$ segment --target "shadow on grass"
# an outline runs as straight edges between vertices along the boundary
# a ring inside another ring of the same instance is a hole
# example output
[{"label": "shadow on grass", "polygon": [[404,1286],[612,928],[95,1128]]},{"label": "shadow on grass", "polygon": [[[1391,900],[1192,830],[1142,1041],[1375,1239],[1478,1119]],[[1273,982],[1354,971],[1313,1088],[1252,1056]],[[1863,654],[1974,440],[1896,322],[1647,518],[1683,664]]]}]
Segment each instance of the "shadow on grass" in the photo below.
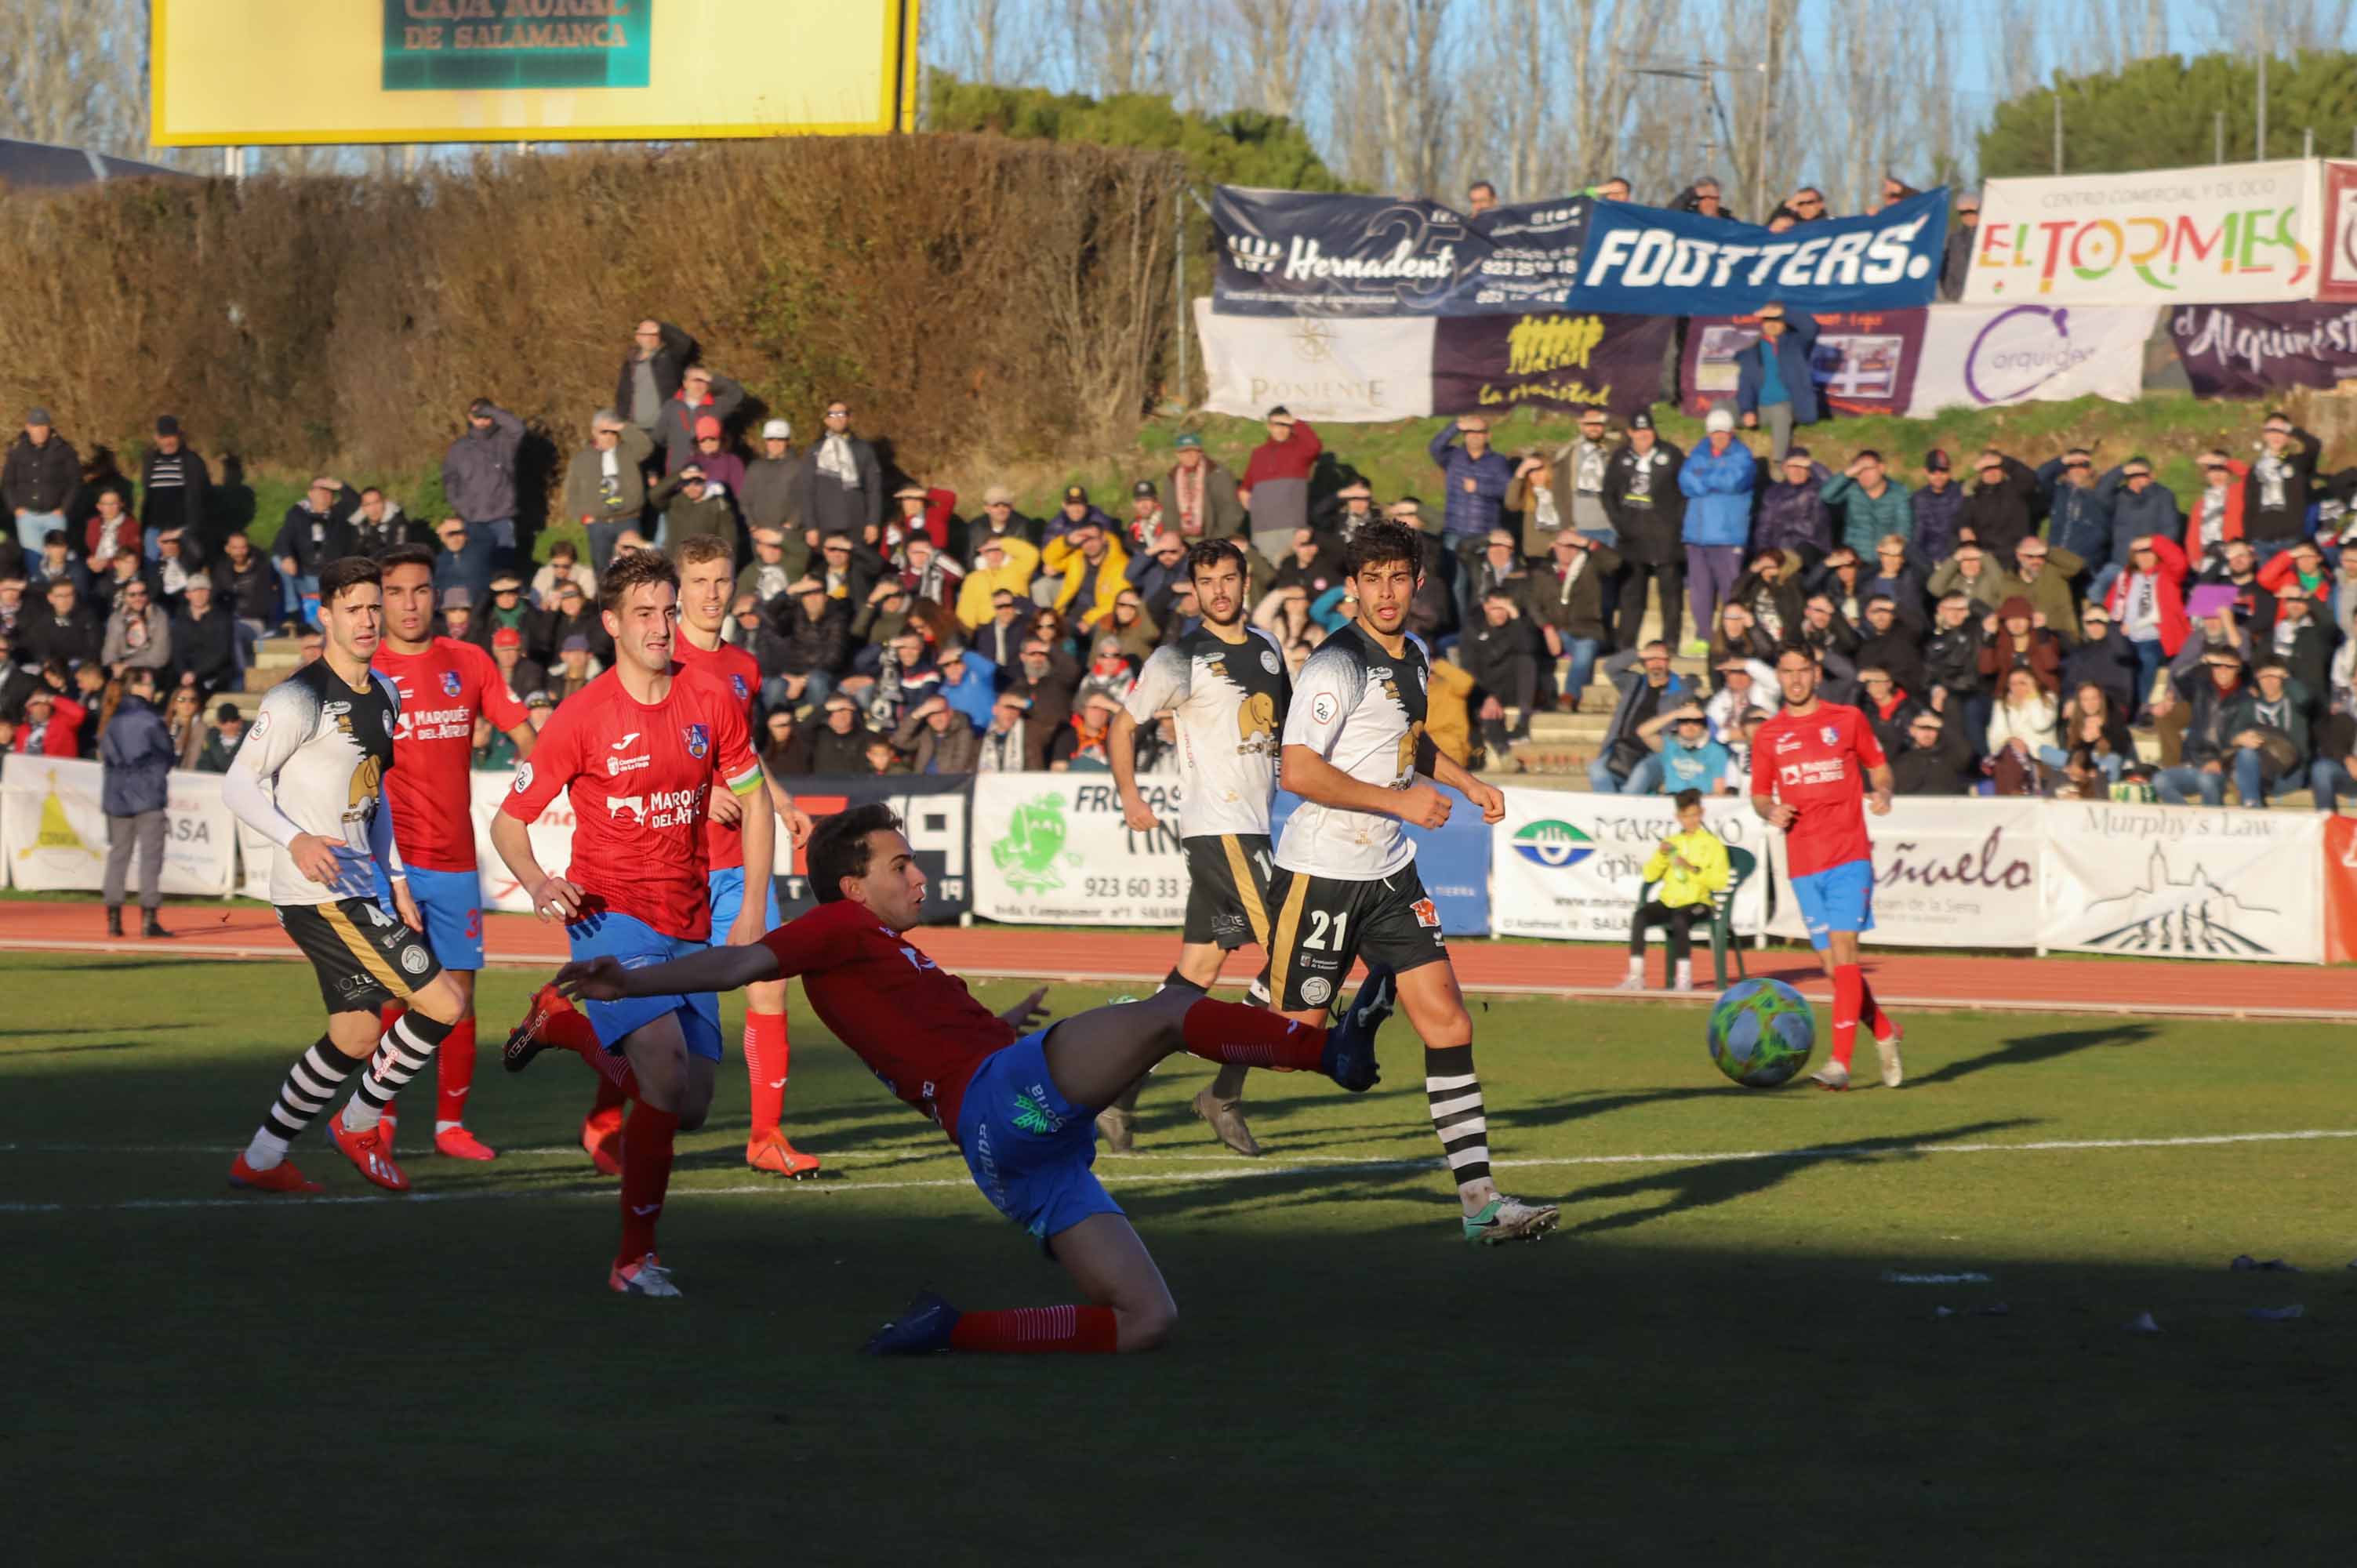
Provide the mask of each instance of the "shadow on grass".
[{"label": "shadow on grass", "polygon": [[1998,1048],[1947,1063],[1932,1071],[1910,1079],[1910,1085],[1924,1086],[1958,1079],[1992,1069],[2032,1066],[2086,1050],[2144,1044],[2162,1032],[2155,1025],[2125,1023],[2029,1035],[2008,1041]]},{"label": "shadow on grass", "polygon": [[1760,1195],[1805,1168],[1821,1164],[1872,1164],[1892,1159],[1924,1159],[1921,1145],[1958,1141],[1970,1137],[2036,1124],[2033,1119],[2016,1118],[1970,1123],[1943,1130],[1802,1147],[1764,1157],[1705,1159],[1571,1192],[1563,1200],[1566,1206],[1612,1202],[1658,1193],[1661,1198],[1650,1207],[1619,1212],[1570,1227],[1576,1233],[1591,1234],[1627,1229],[1674,1215]]},{"label": "shadow on grass", "polygon": [[166,1023],[54,1027],[0,1028],[0,1040],[28,1037],[44,1038],[113,1032],[125,1027],[140,1033],[185,1030],[195,1026],[186,1021]]}]

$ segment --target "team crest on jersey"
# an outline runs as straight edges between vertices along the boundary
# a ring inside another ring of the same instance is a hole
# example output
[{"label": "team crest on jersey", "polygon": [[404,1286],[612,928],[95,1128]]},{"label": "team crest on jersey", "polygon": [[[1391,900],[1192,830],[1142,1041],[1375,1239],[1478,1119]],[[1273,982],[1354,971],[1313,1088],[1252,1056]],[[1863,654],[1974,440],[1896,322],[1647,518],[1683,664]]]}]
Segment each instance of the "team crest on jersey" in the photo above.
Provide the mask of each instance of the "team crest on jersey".
[{"label": "team crest on jersey", "polygon": [[445,671],[440,673],[440,682],[447,696],[456,699],[461,695],[461,681],[458,673],[453,671]]},{"label": "team crest on jersey", "polygon": [[686,747],[692,757],[702,759],[707,755],[709,748],[709,733],[707,727],[701,724],[692,724],[685,726],[684,734]]},{"label": "team crest on jersey", "polygon": [[1437,929],[1440,927],[1440,918],[1434,901],[1427,897],[1414,902],[1411,906],[1411,912],[1420,926],[1426,929]]},{"label": "team crest on jersey", "polygon": [[739,701],[749,700],[749,690],[742,675],[732,671],[728,677],[735,694]]},{"label": "team crest on jersey", "polygon": [[1830,725],[1821,726],[1820,733],[1822,740],[1828,745],[1838,745],[1840,737],[1837,726]]}]

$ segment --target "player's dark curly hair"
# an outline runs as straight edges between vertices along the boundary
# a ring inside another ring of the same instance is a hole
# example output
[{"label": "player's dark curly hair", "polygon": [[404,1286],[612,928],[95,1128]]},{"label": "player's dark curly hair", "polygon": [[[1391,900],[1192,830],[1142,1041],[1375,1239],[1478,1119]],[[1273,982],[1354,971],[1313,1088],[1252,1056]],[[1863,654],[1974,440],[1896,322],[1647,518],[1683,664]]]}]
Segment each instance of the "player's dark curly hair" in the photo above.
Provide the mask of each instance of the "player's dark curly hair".
[{"label": "player's dark curly hair", "polygon": [[632,589],[653,583],[666,583],[676,592],[680,585],[679,572],[667,556],[657,551],[644,550],[616,556],[599,580],[601,609],[619,614]]},{"label": "player's dark curly hair", "polygon": [[404,544],[384,552],[378,559],[382,568],[388,571],[396,566],[423,566],[431,572],[435,564],[436,551],[424,544]]},{"label": "player's dark curly hair", "polygon": [[1190,547],[1185,564],[1186,577],[1190,583],[1199,573],[1209,570],[1223,563],[1232,564],[1241,577],[1249,577],[1249,571],[1243,551],[1232,539],[1200,540]]},{"label": "player's dark curly hair", "polygon": [[872,860],[871,833],[901,831],[902,822],[888,805],[878,801],[856,805],[820,821],[813,830],[805,850],[805,861],[814,901],[825,905],[844,898],[843,879],[859,880],[868,874]]},{"label": "player's dark curly hair", "polygon": [[382,585],[382,569],[378,561],[369,556],[345,556],[327,563],[318,573],[319,603],[323,606],[333,606],[343,593],[357,585]]},{"label": "player's dark curly hair", "polygon": [[1419,532],[1394,521],[1382,521],[1365,523],[1345,545],[1345,576],[1356,578],[1369,566],[1405,563],[1413,571],[1422,571],[1423,540]]}]

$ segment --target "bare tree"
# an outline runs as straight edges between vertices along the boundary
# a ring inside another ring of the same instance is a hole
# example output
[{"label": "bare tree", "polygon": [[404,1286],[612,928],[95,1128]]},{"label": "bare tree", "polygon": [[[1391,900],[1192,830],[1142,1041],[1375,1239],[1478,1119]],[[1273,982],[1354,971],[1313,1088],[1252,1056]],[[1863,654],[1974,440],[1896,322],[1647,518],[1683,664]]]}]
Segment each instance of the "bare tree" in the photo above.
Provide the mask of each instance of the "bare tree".
[{"label": "bare tree", "polygon": [[1165,80],[1166,56],[1173,30],[1163,0],[1064,0],[1066,25],[1079,80],[1107,95],[1153,91]]},{"label": "bare tree", "polygon": [[147,35],[145,0],[89,0],[69,6],[53,0],[0,0],[0,37],[8,42],[0,55],[0,134],[132,156],[148,154]]},{"label": "bare tree", "polygon": [[2346,49],[2357,26],[2357,0],[2204,0],[2195,8],[2203,17],[2196,28],[2212,48],[2248,53],[2263,49],[2278,56],[2304,49],[2334,50]]},{"label": "bare tree", "polygon": [[[1300,119],[1312,86],[1312,73],[1324,53],[1326,36],[1336,7],[1327,0],[1229,0],[1205,20],[1220,33],[1213,47],[1223,66],[1224,83],[1247,104],[1273,115]],[[1205,109],[1233,106],[1205,104]]]}]

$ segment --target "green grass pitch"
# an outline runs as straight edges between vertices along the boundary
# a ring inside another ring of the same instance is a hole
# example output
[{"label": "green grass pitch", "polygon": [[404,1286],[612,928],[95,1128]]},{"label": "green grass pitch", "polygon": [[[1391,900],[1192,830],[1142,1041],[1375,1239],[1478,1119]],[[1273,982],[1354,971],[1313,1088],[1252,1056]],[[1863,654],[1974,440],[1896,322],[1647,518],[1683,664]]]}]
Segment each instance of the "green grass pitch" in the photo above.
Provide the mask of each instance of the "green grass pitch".
[{"label": "green grass pitch", "polygon": [[[1209,1064],[1174,1059],[1145,1094],[1138,1157],[1098,1161],[1168,1273],[1182,1314],[1178,1338],[1157,1357],[865,1359],[855,1348],[920,1284],[977,1307],[1069,1300],[1063,1277],[972,1190],[954,1155],[797,1007],[788,1128],[830,1177],[791,1187],[747,1172],[735,1004],[712,1122],[683,1142],[663,1239],[686,1301],[624,1301],[603,1289],[616,1206],[573,1143],[592,1079],[561,1055],[506,1077],[496,1047],[529,986],[520,973],[484,976],[485,1050],[469,1122],[507,1155],[485,1167],[425,1155],[431,1074],[404,1099],[402,1145],[416,1194],[377,1198],[315,1130],[296,1155],[337,1201],[238,1197],[223,1174],[320,1016],[311,976],[296,964],[15,956],[0,960],[0,1237],[6,1240],[13,1562],[923,1563],[2325,1562],[2345,1549],[2348,1396],[2357,1367],[2357,1145],[2345,1029],[2080,1017],[1916,1015],[1900,1093],[1738,1090],[1710,1068],[1696,1008],[1476,1001],[1477,1050],[1503,1185],[1564,1203],[1563,1230],[1538,1245],[1477,1252],[1459,1242],[1405,1024],[1385,1030],[1386,1083],[1359,1099],[1308,1077],[1255,1076],[1249,1095],[1265,1160],[1227,1156],[1186,1109]],[[2305,1273],[2230,1273],[2240,1252],[2294,1260]],[[1970,1272],[1990,1284],[1886,1283],[1885,1273]],[[2301,1321],[2253,1322],[2248,1309],[2296,1304]],[[1103,999],[1060,987],[1060,1013]]]}]

